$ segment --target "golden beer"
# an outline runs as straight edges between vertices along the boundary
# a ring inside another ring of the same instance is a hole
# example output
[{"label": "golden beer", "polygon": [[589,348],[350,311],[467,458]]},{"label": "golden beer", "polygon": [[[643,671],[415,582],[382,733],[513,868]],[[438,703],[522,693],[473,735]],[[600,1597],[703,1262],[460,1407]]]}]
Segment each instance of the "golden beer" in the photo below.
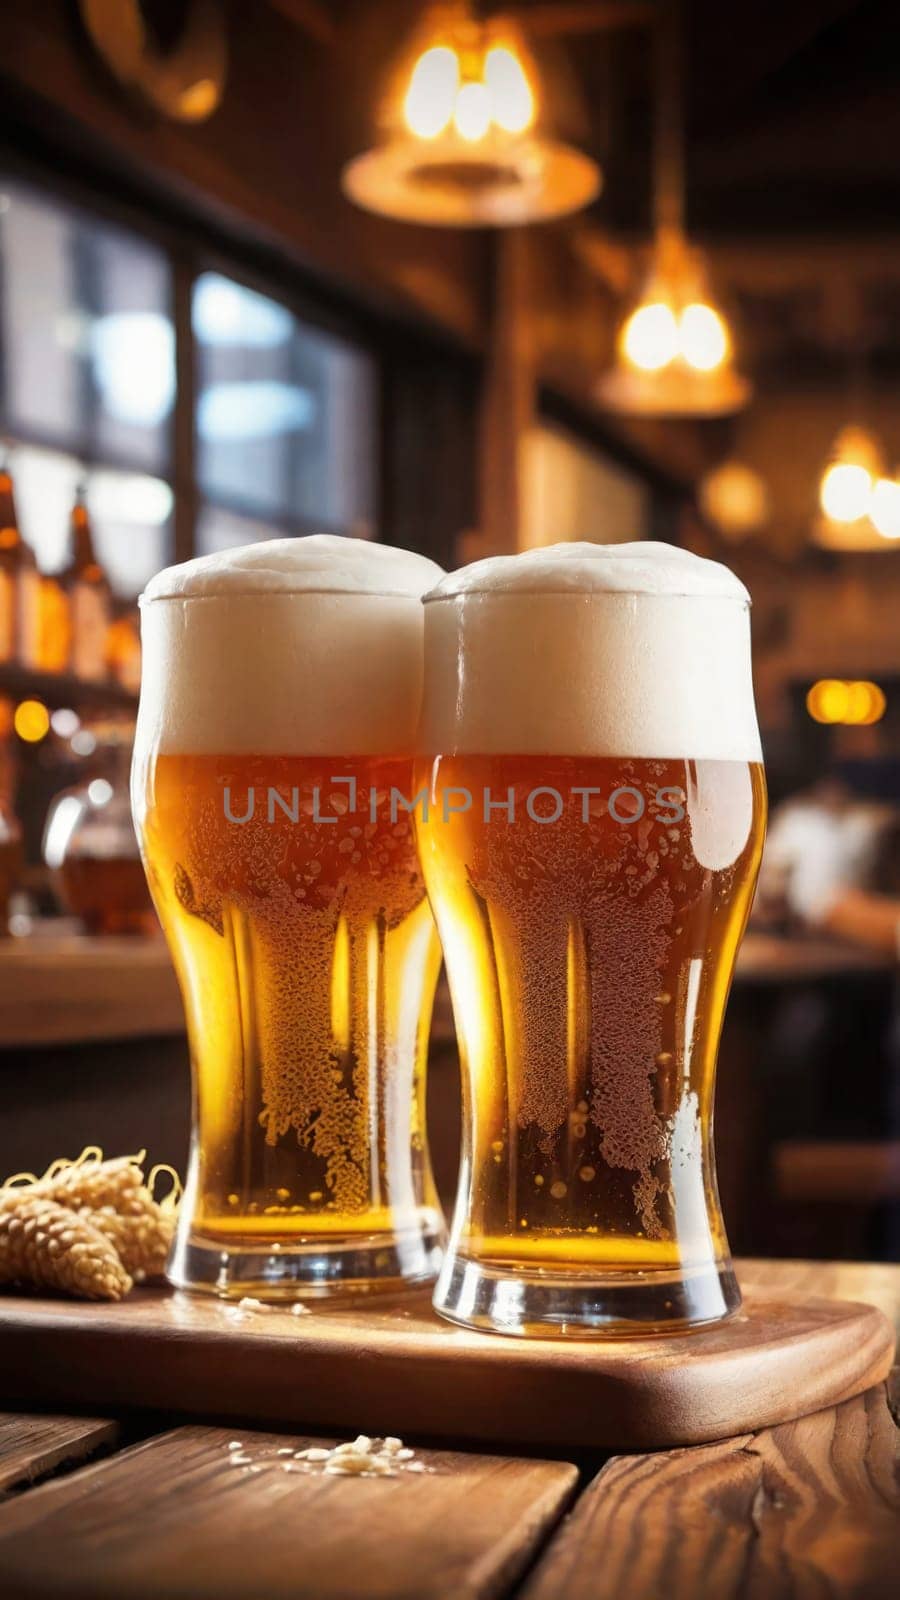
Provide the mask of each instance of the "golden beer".
[{"label": "golden beer", "polygon": [[[145,643],[153,654],[155,616],[170,608],[159,650],[169,655],[170,692],[176,704],[156,735],[138,741],[133,782],[136,817],[151,892],[172,952],[185,1004],[194,1079],[194,1128],[189,1177],[170,1274],[177,1284],[268,1297],[434,1277],[443,1227],[428,1160],[424,1108],[426,1046],[440,953],[406,810],[388,804],[392,789],[406,795],[413,775],[409,745],[415,712],[419,596],[323,595],[308,587],[300,593],[151,598],[145,609]],[[220,616],[224,636],[248,626],[257,634],[256,657],[244,662],[254,693],[226,680],[213,727],[193,713],[214,688],[200,658]],[[404,663],[413,676],[401,694],[389,663],[348,668],[348,650],[385,650],[377,614],[383,605],[393,638],[399,618],[412,642]],[[282,554],[289,585],[324,581],[304,568],[322,541],[313,538]],[[306,688],[275,682],[284,664],[300,660],[310,668]],[[392,733],[400,749],[346,754],[354,738],[385,744]],[[337,581],[353,541],[325,540],[336,549]],[[363,548],[364,571],[378,559],[379,546]],[[198,644],[184,648],[184,612]],[[148,711],[155,694],[152,675],[146,694]],[[256,630],[273,630],[265,647]]]},{"label": "golden beer", "polygon": [[[418,764],[415,787],[428,789],[417,823],[421,860],[447,959],[464,1077],[464,1161],[450,1247],[434,1303],[451,1318],[502,1331],[622,1331],[703,1322],[726,1314],[739,1303],[716,1188],[712,1128],[716,1054],[734,961],[748,915],[765,832],[765,785],[760,761],[690,754],[692,725],[698,748],[709,747],[711,723],[692,694],[666,718],[648,717],[645,698],[667,693],[651,680],[620,691],[622,730],[608,701],[600,719],[590,716],[603,682],[613,700],[615,664],[641,621],[641,596],[486,592],[441,599],[458,577],[446,580],[425,610],[444,613],[426,636],[426,673],[433,674],[422,734],[449,733],[450,753],[434,748]],[[541,642],[541,618],[553,617],[543,660],[531,669],[522,654]],[[648,755],[592,753],[617,738]],[[647,605],[647,626],[666,627],[665,606]],[[547,737],[548,753],[503,747]],[[572,673],[554,674],[553,654],[568,654]],[[685,737],[684,755],[667,753],[668,737]],[[433,679],[456,670],[453,696]],[[557,737],[578,740],[576,755],[556,749]],[[605,639],[599,676],[594,631]],[[485,754],[472,748],[477,738],[499,747]],[[600,551],[585,559],[594,582]],[[683,609],[690,602],[675,594],[665,604]]]}]

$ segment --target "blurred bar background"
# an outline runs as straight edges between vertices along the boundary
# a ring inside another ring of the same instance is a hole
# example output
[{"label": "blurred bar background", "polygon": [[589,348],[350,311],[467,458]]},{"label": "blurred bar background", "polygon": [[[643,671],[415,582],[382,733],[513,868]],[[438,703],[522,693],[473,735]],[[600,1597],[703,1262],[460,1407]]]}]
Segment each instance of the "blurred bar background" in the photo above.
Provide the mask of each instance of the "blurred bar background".
[{"label": "blurred bar background", "polygon": [[[744,1254],[897,1259],[900,1248],[900,1040],[896,982],[900,912],[900,164],[900,15],[889,0],[660,4],[631,0],[432,6],[408,0],[233,0],[37,0],[5,12],[0,74],[0,940],[0,1065],[7,1110],[0,1129],[0,1175],[99,1143],[184,1167],[190,1083],[178,992],[144,887],[128,807],[128,761],[141,671],[136,596],[161,565],[258,539],[329,531],[405,545],[448,565],[560,540],[666,539],[731,564],[751,589],[758,699],[773,813],[763,877],[726,1020],[719,1077],[719,1178],[733,1247]],[[430,1135],[445,1196],[455,1179],[458,1098],[450,1003],[441,995],[434,1024]]]}]

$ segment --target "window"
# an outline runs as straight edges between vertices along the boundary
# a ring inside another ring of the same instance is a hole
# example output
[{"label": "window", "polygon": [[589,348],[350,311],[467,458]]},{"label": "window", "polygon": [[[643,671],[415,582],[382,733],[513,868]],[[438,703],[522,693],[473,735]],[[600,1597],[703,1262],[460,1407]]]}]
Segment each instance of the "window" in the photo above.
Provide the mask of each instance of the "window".
[{"label": "window", "polygon": [[66,453],[12,443],[7,453],[15,485],[16,501],[22,533],[35,552],[40,568],[48,573],[58,570],[65,562],[69,519],[78,485],[85,485],[97,556],[105,568],[114,592],[122,599],[134,599],[155,572],[172,560],[172,526],[173,492],[169,483],[161,478],[104,467],[84,468],[82,459]]},{"label": "window", "polygon": [[78,482],[85,482],[100,556],[118,593],[132,597],[154,571],[170,558],[172,549],[171,420],[176,395],[171,268],[164,254],[145,240],[95,220],[17,181],[4,182],[0,199],[0,321],[2,348],[0,400],[23,531],[44,570],[53,571],[64,559],[68,519]]},{"label": "window", "polygon": [[204,500],[198,544],[203,551],[278,532],[327,529],[370,533],[375,519],[374,448],[375,381],[373,363],[361,351],[303,325],[281,305],[216,273],[203,273],[194,284],[192,319],[198,357],[197,450],[199,487]]},{"label": "window", "polygon": [[[44,570],[54,571],[64,560],[69,513],[78,482],[85,482],[98,552],[121,599],[133,599],[154,572],[174,558],[174,444],[177,409],[188,401],[177,392],[173,258],[165,248],[15,178],[0,182],[0,426],[7,439],[22,529]],[[180,354],[195,367],[196,413],[192,420],[197,523],[190,533],[194,552],[203,553],[262,538],[321,530],[370,535],[376,526],[376,368],[364,350],[302,322],[287,306],[197,262],[193,273],[191,350]]]}]

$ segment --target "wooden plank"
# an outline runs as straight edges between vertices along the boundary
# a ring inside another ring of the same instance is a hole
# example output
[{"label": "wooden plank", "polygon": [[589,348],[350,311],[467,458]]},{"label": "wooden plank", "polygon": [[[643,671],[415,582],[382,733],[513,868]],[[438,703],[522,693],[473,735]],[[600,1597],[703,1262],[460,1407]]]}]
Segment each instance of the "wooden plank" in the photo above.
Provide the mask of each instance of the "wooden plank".
[{"label": "wooden plank", "polygon": [[101,1448],[116,1442],[120,1430],[114,1421],[53,1415],[33,1416],[9,1413],[0,1415],[0,1493],[43,1476],[62,1465],[81,1461]]},{"label": "wooden plank", "polygon": [[[287,1471],[278,1449],[334,1442],[188,1426],[159,1437],[63,1481],[45,1486],[0,1511],[0,1565],[8,1594],[27,1594],[32,1600],[183,1600],[193,1596],[230,1600],[346,1600],[349,1595],[400,1600],[472,1600],[507,1592],[564,1509],[577,1481],[577,1468],[566,1463],[422,1451],[428,1473],[373,1479],[329,1476],[319,1469]],[[227,1445],[238,1437],[252,1464],[234,1466]]]},{"label": "wooden plank", "polygon": [[645,1449],[704,1442],[787,1420],[848,1398],[886,1377],[894,1345],[892,1327],[874,1307],[782,1293],[776,1263],[764,1267],[765,1299],[753,1292],[733,1320],[685,1335],[628,1340],[514,1339],[454,1327],[435,1316],[423,1292],[390,1302],[321,1303],[299,1319],[283,1307],[246,1315],[213,1298],[142,1289],[117,1306],[9,1296],[0,1299],[0,1393],[54,1409],[74,1405],[107,1410],[132,1405],[216,1418],[225,1415],[308,1427],[361,1429],[373,1434],[414,1430],[434,1438],[574,1449]]},{"label": "wooden plank", "polygon": [[812,1295],[873,1305],[880,1309],[900,1335],[900,1266],[888,1263],[815,1261],[792,1259],[776,1261],[747,1258],[738,1263],[740,1280],[746,1292],[772,1298],[779,1293],[791,1297]]},{"label": "wooden plank", "polygon": [[896,1594],[900,1500],[896,1478],[898,1436],[881,1386],[860,1397],[795,1422],[707,1447],[612,1460],[589,1487],[524,1588],[522,1600],[654,1600],[723,1600],[739,1596],[752,1600],[850,1600],[880,1600]]},{"label": "wooden plank", "polygon": [[57,1043],[67,1044],[106,1039],[181,1035],[184,1031],[184,1015],[177,981],[165,943],[161,938],[94,937],[74,934],[38,936],[32,939],[2,941],[0,945],[0,1011],[3,1017],[3,1047]]},{"label": "wooden plank", "polygon": [[895,964],[890,958],[840,939],[789,939],[783,936],[751,931],[743,941],[737,963],[736,978],[743,982],[781,985],[788,982],[813,983],[830,978],[840,978],[891,972]]}]

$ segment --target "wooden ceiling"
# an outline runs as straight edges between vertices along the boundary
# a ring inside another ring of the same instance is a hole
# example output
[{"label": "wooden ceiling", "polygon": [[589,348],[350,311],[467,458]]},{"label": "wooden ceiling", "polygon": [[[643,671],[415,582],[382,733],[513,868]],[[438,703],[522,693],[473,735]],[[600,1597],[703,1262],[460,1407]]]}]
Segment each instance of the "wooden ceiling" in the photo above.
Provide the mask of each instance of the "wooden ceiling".
[{"label": "wooden ceiling", "polygon": [[[685,0],[689,206],[691,224],[705,232],[758,234],[895,231],[900,221],[900,6],[894,0],[693,0]],[[585,139],[604,166],[607,184],[597,212],[605,227],[625,232],[645,230],[649,222],[652,61],[648,25],[659,0],[480,0],[483,13],[513,12],[525,25],[538,56],[547,58],[551,79],[565,57],[567,85],[581,103],[561,113],[586,124]],[[399,41],[404,27],[425,8],[423,0],[268,0],[269,5],[317,40],[347,46],[356,35],[371,39],[376,16],[386,41]],[[250,8],[235,7],[235,24],[250,26]]]},{"label": "wooden ceiling", "polygon": [[[900,373],[900,252],[893,247],[900,224],[900,6],[892,0],[682,0],[686,43],[686,118],[687,217],[691,232],[710,250],[761,370],[791,368],[814,383],[846,371],[848,350],[866,350],[887,376]],[[479,0],[484,14],[514,11],[530,36],[561,131],[589,148],[604,168],[604,190],[596,205],[576,224],[602,276],[616,250],[627,252],[649,236],[652,221],[651,165],[654,106],[651,27],[658,0]],[[388,61],[426,0],[267,0],[321,45],[330,41],[347,62],[348,92],[362,129],[365,85],[378,62]]]}]

